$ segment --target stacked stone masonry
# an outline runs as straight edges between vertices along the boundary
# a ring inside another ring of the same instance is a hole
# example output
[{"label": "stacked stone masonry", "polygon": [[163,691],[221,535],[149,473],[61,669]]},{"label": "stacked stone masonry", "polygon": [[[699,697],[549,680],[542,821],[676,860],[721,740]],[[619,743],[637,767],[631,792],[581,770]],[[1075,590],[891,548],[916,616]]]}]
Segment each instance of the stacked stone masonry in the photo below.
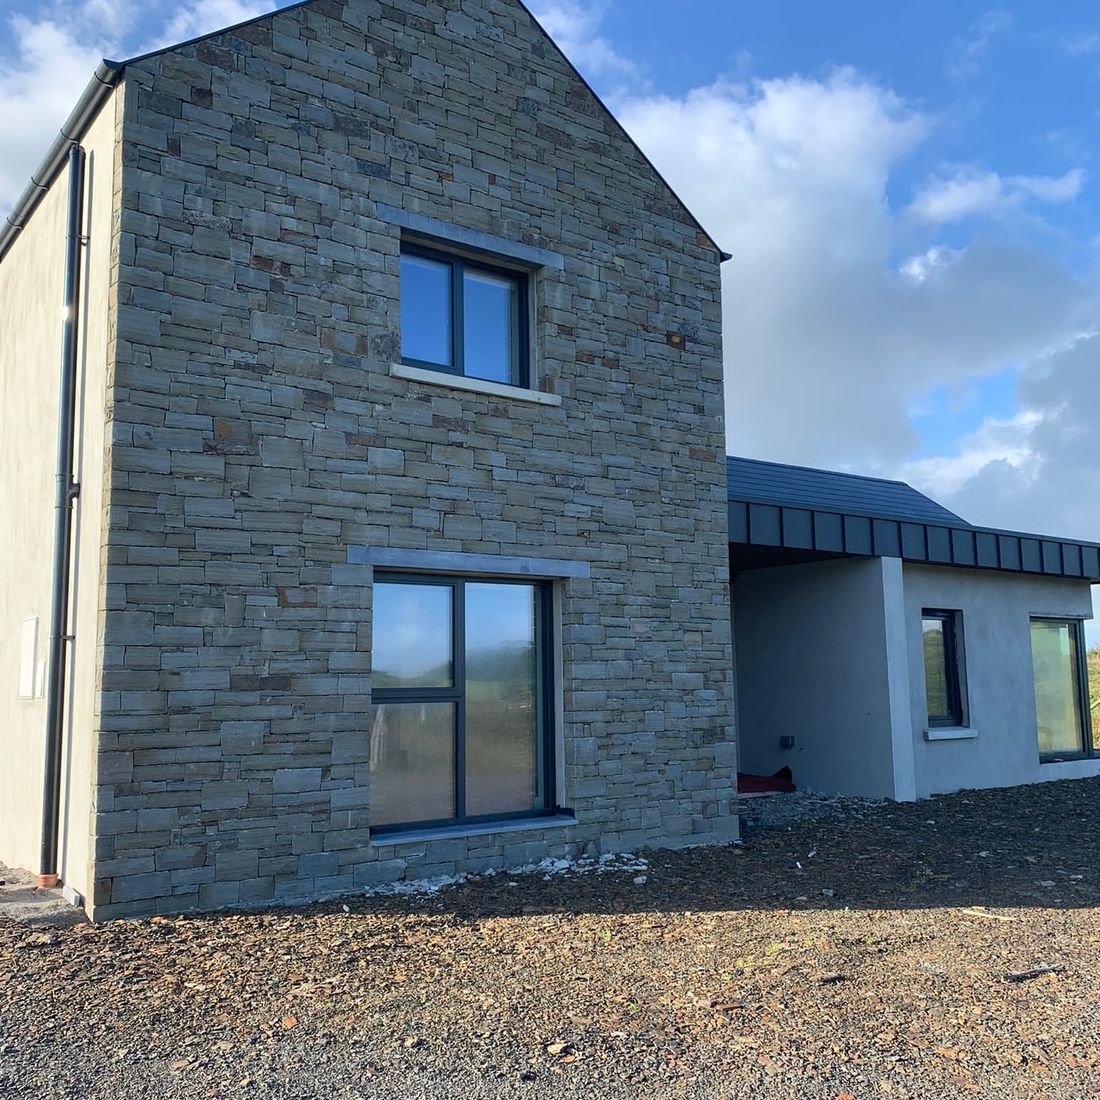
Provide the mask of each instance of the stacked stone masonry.
[{"label": "stacked stone masonry", "polygon": [[[515,0],[320,0],[127,66],[122,127],[116,359],[108,398],[111,429],[102,681],[94,819],[96,917],[311,898],[396,881],[594,852],[728,841],[737,835],[717,250],[538,27]],[[371,569],[347,564],[349,546],[445,550],[590,562],[590,578],[560,581],[562,803],[577,816],[570,827],[402,843],[372,843],[369,828]],[[399,227],[378,217],[378,206],[395,207],[561,254],[564,268],[540,267],[532,277],[535,387],[563,399],[552,408],[391,377],[400,355]]]}]

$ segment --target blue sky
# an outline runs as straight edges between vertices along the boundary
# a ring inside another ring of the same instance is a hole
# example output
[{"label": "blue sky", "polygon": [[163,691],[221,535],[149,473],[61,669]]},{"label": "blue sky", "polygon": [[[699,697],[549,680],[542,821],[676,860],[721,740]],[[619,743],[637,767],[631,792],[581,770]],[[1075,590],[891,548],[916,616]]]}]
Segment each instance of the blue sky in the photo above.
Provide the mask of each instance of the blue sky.
[{"label": "blue sky", "polygon": [[[900,204],[946,162],[992,166],[1009,175],[1058,175],[1078,167],[1092,168],[1100,141],[1097,93],[1100,88],[1100,13],[1094,4],[1060,2],[1057,6],[1035,3],[1001,7],[980,3],[889,4],[865,2],[767,4],[700,0],[685,6],[687,18],[669,18],[666,5],[649,0],[608,4],[603,22],[605,33],[624,54],[636,60],[660,91],[678,95],[718,74],[766,79],[800,75],[821,78],[838,68],[849,67],[938,118],[935,139],[917,151],[889,180],[888,197]],[[1058,243],[1079,263],[1092,263],[1075,245],[1090,241],[1100,229],[1095,207],[1086,202],[1065,205],[1052,222],[1066,236]]]},{"label": "blue sky", "polygon": [[676,188],[734,257],[724,274],[729,449],[782,461],[827,464],[911,480],[975,522],[1100,538],[1100,357],[1097,249],[1100,245],[1100,183],[1095,151],[1100,146],[1100,9],[1081,3],[1044,4],[797,2],[769,5],[707,0],[671,7],[653,0],[545,1],[535,9]]},{"label": "blue sky", "polygon": [[[914,4],[805,0],[768,4],[738,0],[530,0],[537,15],[719,242],[735,255],[724,271],[728,446],[732,451],[782,461],[827,465],[910,480],[976,523],[1100,539],[1100,163],[1100,8],[1081,2],[996,4],[935,0]],[[150,0],[0,0],[0,211],[17,195],[102,54],[118,58],[223,26],[275,6],[268,0],[189,0],[170,6]]]}]

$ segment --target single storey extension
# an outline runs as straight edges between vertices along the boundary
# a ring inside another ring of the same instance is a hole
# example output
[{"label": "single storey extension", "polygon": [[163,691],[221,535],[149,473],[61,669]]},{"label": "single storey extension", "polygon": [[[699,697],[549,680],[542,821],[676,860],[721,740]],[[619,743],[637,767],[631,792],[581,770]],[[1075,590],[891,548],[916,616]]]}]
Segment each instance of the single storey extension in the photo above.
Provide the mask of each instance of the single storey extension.
[{"label": "single storey extension", "polygon": [[975,527],[904,483],[729,457],[727,462],[739,753],[741,770],[765,775],[789,765],[796,785],[828,793],[907,800],[967,788],[1003,786],[1100,774],[1091,723],[1083,623],[1092,617],[1091,585],[1100,582],[1100,545]]}]

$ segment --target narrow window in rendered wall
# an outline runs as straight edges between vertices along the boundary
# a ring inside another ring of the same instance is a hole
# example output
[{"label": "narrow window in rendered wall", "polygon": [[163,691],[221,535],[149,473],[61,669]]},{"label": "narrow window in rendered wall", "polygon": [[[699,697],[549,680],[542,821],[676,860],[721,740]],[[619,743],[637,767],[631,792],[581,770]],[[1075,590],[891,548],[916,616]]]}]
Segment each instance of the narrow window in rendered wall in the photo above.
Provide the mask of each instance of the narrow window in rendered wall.
[{"label": "narrow window in rendered wall", "polygon": [[961,613],[957,611],[923,609],[922,614],[922,634],[928,726],[957,727],[964,725],[964,682],[960,660]]}]

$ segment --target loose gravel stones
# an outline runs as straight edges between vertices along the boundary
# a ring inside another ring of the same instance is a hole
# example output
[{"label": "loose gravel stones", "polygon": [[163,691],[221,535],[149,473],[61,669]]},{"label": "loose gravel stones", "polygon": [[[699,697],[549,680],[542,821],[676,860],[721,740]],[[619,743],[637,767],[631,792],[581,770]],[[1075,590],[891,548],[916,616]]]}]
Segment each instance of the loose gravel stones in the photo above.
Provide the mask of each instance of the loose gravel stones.
[{"label": "loose gravel stones", "polygon": [[1086,780],[1001,791],[969,792],[909,805],[859,804],[826,816],[747,830],[746,846],[646,853],[645,873],[494,875],[418,897],[362,897],[310,908],[197,915],[51,929],[0,919],[0,1096],[18,1098],[264,1097],[397,1099],[554,1097],[829,1098],[1086,1097],[1095,1094],[1100,1055],[1100,780]]}]

